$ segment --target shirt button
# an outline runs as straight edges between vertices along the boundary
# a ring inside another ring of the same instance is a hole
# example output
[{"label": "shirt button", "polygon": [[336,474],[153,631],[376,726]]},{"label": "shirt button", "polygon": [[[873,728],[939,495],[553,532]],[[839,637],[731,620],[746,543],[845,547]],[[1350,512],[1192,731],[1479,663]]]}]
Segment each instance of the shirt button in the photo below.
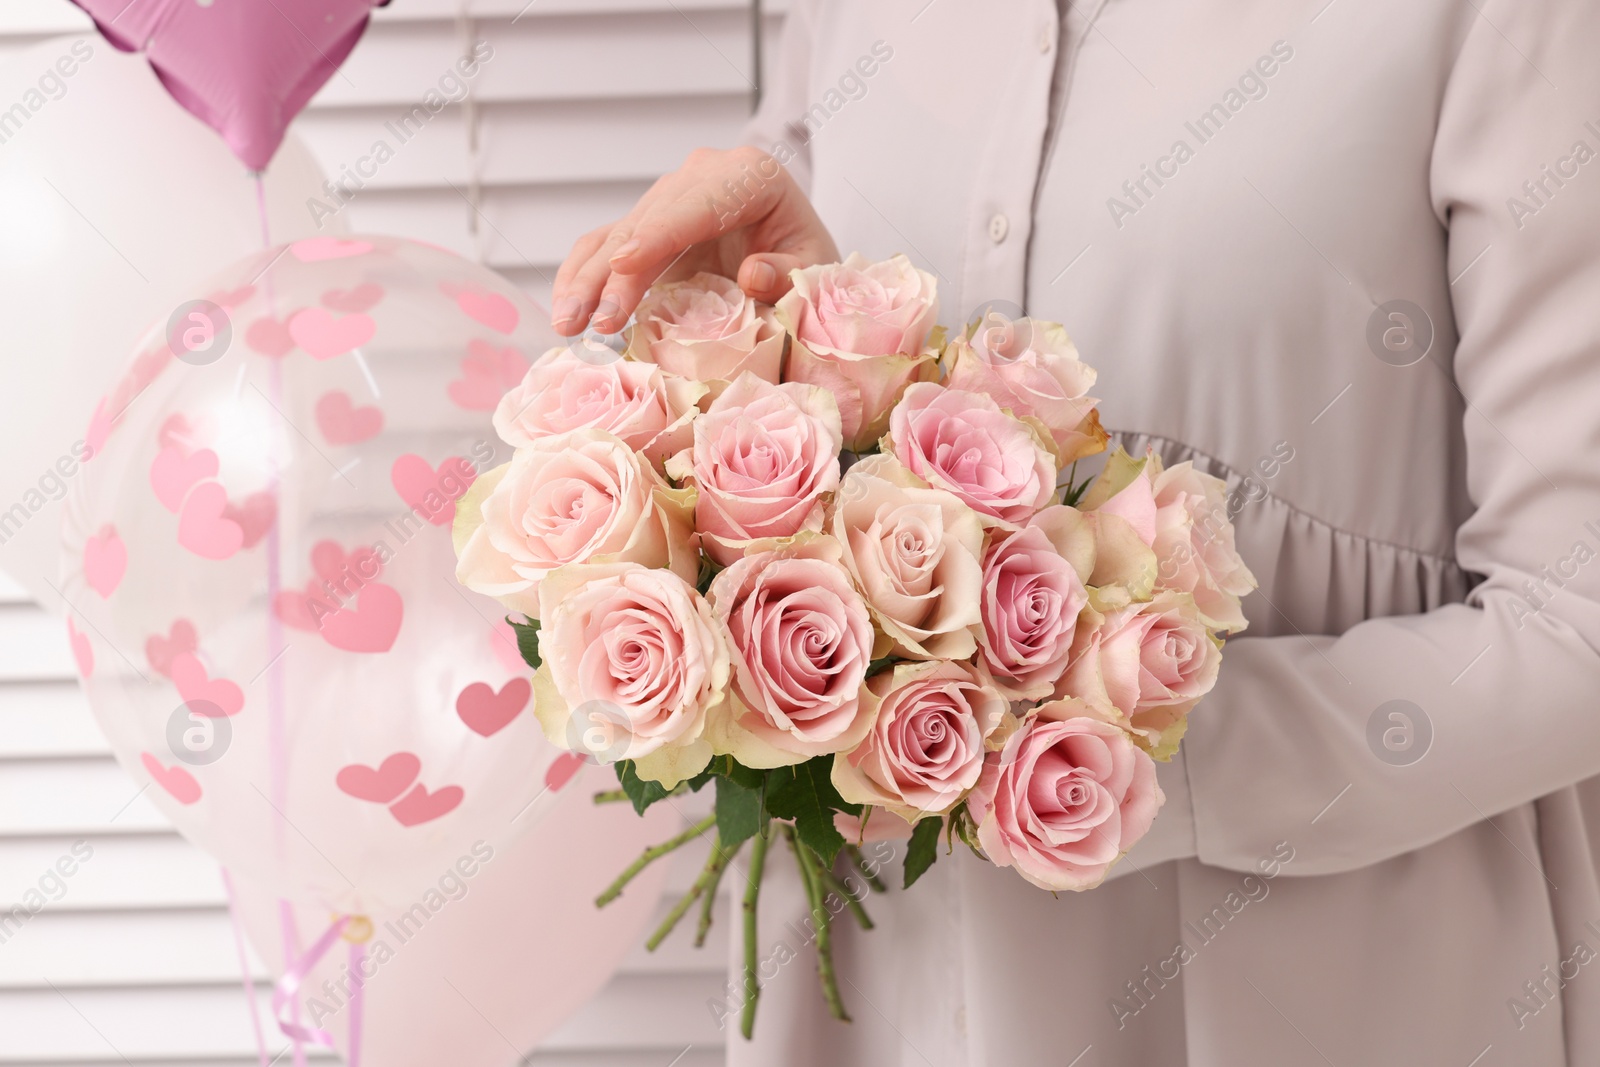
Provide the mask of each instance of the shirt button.
[{"label": "shirt button", "polygon": [[988,232],[993,242],[998,244],[1004,241],[1009,231],[1009,225],[1007,217],[1003,214],[996,213],[990,220]]},{"label": "shirt button", "polygon": [[1051,52],[1054,44],[1054,31],[1051,26],[1047,25],[1039,30],[1038,41],[1038,48],[1040,53],[1047,55]]}]

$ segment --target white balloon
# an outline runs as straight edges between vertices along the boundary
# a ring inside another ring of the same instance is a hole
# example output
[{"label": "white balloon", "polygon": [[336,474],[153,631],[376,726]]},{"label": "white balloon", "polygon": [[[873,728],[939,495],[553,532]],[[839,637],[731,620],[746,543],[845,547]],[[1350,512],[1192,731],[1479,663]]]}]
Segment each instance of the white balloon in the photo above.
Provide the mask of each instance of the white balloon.
[{"label": "white balloon", "polygon": [[[360,1041],[362,1067],[507,1067],[547,1037],[599,990],[639,941],[660,900],[669,860],[659,861],[632,881],[622,896],[601,910],[592,901],[643,849],[672,835],[680,824],[676,809],[659,803],[641,820],[627,804],[593,805],[590,793],[616,787],[609,767],[587,767],[564,788],[560,807],[522,836],[503,842],[482,842],[407,907],[377,914],[356,973],[366,978]],[[351,946],[341,940],[311,969],[298,994],[299,1024],[328,1033],[343,1056],[351,1056]],[[279,899],[258,885],[234,879],[236,915],[275,977],[283,975],[285,938]],[[292,907],[299,948],[303,953],[329,925],[327,911],[302,901]],[[692,939],[697,911],[684,916],[674,938]],[[268,1024],[269,1055],[286,1043]]]},{"label": "white balloon", "polygon": [[344,913],[369,914],[409,900],[476,839],[496,840],[533,823],[576,758],[547,742],[531,711],[532,686],[500,604],[456,584],[450,522],[472,478],[511,456],[495,436],[489,412],[550,338],[541,310],[504,278],[448,251],[396,237],[310,238],[251,254],[207,281],[217,322],[196,316],[212,342],[178,356],[158,330],[105,400],[122,418],[99,421],[93,442],[103,442],[75,481],[63,507],[61,594],[72,606],[66,625],[91,709],[121,763],[181,832],[242,876]]},{"label": "white balloon", "polygon": [[[0,391],[0,567],[50,610],[57,610],[59,501],[76,472],[90,415],[141,334],[187,299],[205,295],[187,290],[219,268],[264,245],[256,182],[215,134],[172,101],[142,56],[119,53],[97,35],[46,40],[17,54],[0,72],[0,335],[5,339],[5,388]],[[322,172],[303,145],[290,135],[264,176],[264,196],[271,244],[317,233],[305,201],[322,195]],[[324,221],[323,233],[343,232],[338,218]]]}]

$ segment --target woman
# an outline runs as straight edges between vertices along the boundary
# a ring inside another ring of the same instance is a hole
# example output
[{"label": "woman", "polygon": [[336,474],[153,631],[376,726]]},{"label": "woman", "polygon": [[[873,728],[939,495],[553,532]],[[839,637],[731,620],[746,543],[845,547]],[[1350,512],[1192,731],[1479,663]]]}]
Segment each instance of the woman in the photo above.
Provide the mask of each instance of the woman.
[{"label": "woman", "polygon": [[[616,330],[661,270],[723,269],[760,299],[776,299],[788,269],[855,250],[876,258],[902,250],[939,278],[947,323],[992,300],[1064,322],[1096,368],[1104,418],[1126,448],[1194,462],[1229,481],[1240,549],[1262,587],[1245,601],[1250,622],[1161,783],[1169,799],[1151,834],[1100,890],[1056,899],[969,857],[942,858],[915,892],[874,898],[877,932],[839,931],[851,1027],[829,1022],[806,963],[790,964],[765,989],[755,1043],[729,1042],[733,1064],[1138,1065],[1568,1065],[1600,1063],[1600,915],[1600,562],[1600,8],[1583,0],[1309,0],[1046,2],[797,3],[789,17],[781,75],[752,129],[753,149],[696,155],[652,189],[629,216],[580,240],[557,282],[558,328]],[[782,937],[774,892],[763,929]]]}]

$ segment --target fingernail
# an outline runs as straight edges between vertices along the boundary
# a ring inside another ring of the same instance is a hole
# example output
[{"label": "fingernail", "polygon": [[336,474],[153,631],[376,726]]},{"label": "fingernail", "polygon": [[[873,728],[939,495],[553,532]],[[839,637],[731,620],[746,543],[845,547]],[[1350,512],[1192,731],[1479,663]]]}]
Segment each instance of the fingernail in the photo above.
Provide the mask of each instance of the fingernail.
[{"label": "fingernail", "polygon": [[608,261],[614,263],[632,254],[640,248],[640,242],[636,239],[631,239],[616,249]]},{"label": "fingernail", "polygon": [[607,298],[602,300],[597,308],[592,322],[597,326],[610,323],[620,314],[620,305],[614,300]]},{"label": "fingernail", "polygon": [[753,289],[764,292],[769,291],[777,284],[778,278],[776,270],[771,264],[764,262],[758,262],[752,269],[750,273],[750,284]]},{"label": "fingernail", "polygon": [[556,303],[553,319],[553,323],[568,323],[577,319],[581,310],[581,300],[570,297],[561,300]]}]

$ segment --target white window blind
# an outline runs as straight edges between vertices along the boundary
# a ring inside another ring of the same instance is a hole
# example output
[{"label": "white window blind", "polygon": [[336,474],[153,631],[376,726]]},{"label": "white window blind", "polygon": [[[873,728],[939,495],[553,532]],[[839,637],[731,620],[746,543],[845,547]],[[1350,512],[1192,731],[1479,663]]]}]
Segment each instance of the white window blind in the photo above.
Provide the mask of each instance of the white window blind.
[{"label": "white window blind", "polygon": [[[544,302],[556,267],[575,236],[623,213],[654,179],[698,145],[732,144],[752,102],[752,15],[745,0],[397,0],[377,12],[363,40],[295,126],[332,178],[355,192],[347,204],[327,196],[351,230],[401,234],[441,244],[497,268]],[[175,834],[112,759],[74,679],[65,630],[0,576],[0,913],[7,911],[79,840],[95,850],[70,879],[70,890],[0,942],[0,1067],[249,1067],[258,1061],[217,866]],[[721,1063],[724,1038],[704,1005],[724,988],[726,918],[704,951],[677,935],[654,955],[636,950],[606,989],[525,1061],[538,1067],[709,1067]],[[91,28],[66,0],[6,0],[0,7],[0,65],[38,39]],[[470,79],[450,81],[456,60],[482,40],[492,51]],[[662,910],[689,885],[702,858],[690,854],[676,866]],[[785,5],[767,0],[764,41],[775,41]],[[426,107],[430,91],[453,100],[435,114]],[[262,979],[257,998],[264,1009],[271,987]],[[375,163],[380,140],[391,150]],[[102,1034],[124,1035],[113,1047]]]}]

